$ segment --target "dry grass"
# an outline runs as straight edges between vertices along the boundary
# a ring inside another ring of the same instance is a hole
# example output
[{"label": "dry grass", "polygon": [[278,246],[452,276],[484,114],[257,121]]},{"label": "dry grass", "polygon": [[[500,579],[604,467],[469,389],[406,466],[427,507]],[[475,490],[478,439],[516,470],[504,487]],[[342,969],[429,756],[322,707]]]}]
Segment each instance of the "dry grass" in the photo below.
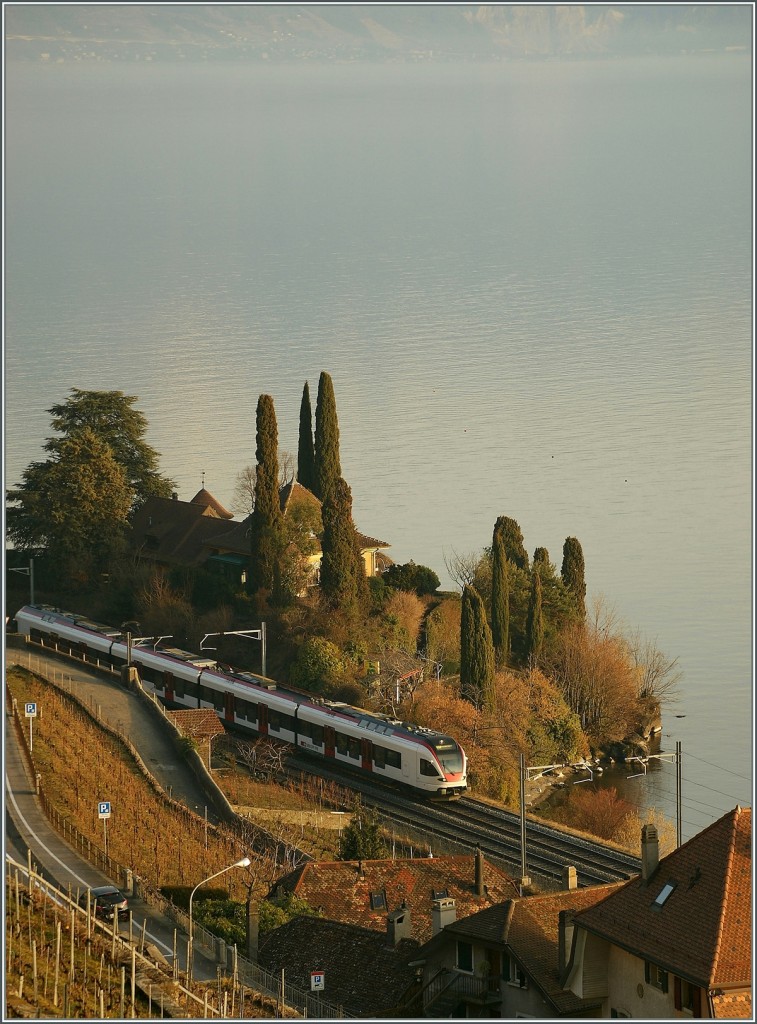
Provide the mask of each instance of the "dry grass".
[{"label": "dry grass", "polygon": [[[268,887],[287,865],[263,853],[255,855],[251,846],[260,844],[262,833],[251,824],[245,832],[207,825],[204,819],[166,797],[148,781],[126,746],[100,727],[83,708],[43,679],[17,666],[6,672],[7,684],[20,705],[31,700],[39,705],[33,728],[33,757],[46,797],[93,845],[103,849],[107,829],[108,855],[156,888],[193,884],[246,855],[254,857],[250,869],[233,871],[222,877],[231,899],[245,900],[251,887],[254,901],[264,896]],[[111,816],[105,825],[98,815],[98,802],[107,799],[111,804]]]}]

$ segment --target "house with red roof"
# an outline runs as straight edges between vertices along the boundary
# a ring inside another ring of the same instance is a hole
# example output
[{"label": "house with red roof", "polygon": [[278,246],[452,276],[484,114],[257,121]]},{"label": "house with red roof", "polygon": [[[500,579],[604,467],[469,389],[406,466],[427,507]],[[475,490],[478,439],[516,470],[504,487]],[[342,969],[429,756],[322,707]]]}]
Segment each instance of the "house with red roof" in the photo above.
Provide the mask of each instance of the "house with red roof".
[{"label": "house with red roof", "polygon": [[562,981],[578,998],[600,1001],[600,1016],[669,1019],[688,1016],[728,1019],[752,1019],[752,904],[751,809],[737,807],[661,860],[655,826],[647,824],[642,831],[642,874],[625,883],[605,899],[576,915],[573,924],[572,953]]},{"label": "house with red roof", "polygon": [[583,998],[564,988],[561,978],[569,950],[570,920],[577,913],[603,900],[623,882],[577,889],[575,870],[568,868],[563,891],[521,897],[517,894],[501,902],[469,915],[457,914],[419,950],[415,964],[422,969],[422,988],[408,1009],[414,1009],[418,1015],[438,1019],[444,1017],[558,1018],[562,1017],[589,1018],[599,1015],[602,1001],[597,998]]},{"label": "house with red roof", "polygon": [[[175,493],[172,499],[150,497],[135,514],[132,523],[132,543],[141,557],[163,566],[204,566],[224,571],[237,581],[243,580],[250,556],[250,528],[249,517],[239,522],[203,487],[189,502],[180,501]],[[282,513],[294,524],[294,529],[308,533],[310,543],[298,544],[305,551],[313,580],[317,581],[321,557],[321,547],[317,536],[321,529],[320,501],[295,479],[280,489],[279,496]],[[392,561],[384,552],[390,546],[381,540],[358,533],[358,540],[366,574],[375,575],[384,570]]]},{"label": "house with red roof", "polygon": [[402,907],[408,909],[412,927],[408,937],[424,943],[449,920],[449,907],[455,907],[458,915],[467,915],[518,895],[518,889],[511,877],[476,850],[476,854],[355,861],[308,861],[279,880],[270,895],[285,890],[304,900],[327,919],[385,933],[388,914]]}]

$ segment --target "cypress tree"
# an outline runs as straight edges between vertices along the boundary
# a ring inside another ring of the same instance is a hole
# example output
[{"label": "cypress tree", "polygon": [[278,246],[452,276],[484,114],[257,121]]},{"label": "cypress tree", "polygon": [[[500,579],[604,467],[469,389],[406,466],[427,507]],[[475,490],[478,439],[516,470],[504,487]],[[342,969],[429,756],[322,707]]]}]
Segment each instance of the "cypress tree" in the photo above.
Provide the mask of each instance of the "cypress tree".
[{"label": "cypress tree", "polygon": [[297,478],[300,484],[312,492],[315,490],[315,467],[311,404],[309,390],[309,385],[307,380],[304,385],[300,410],[298,450]]},{"label": "cypress tree", "polygon": [[533,566],[544,566],[549,567],[550,564],[548,550],[544,547],[537,547],[534,552],[533,559]]},{"label": "cypress tree", "polygon": [[341,470],[339,448],[339,429],[332,378],[324,370],[320,375],[316,408],[314,454],[315,487],[314,492],[321,501],[325,501],[332,486],[341,476]]},{"label": "cypress tree", "polygon": [[513,518],[501,516],[496,520],[495,529],[501,530],[507,559],[513,563],[518,569],[529,570],[529,558],[524,546],[523,536],[519,525]]},{"label": "cypress tree", "polygon": [[493,696],[494,664],[494,652],[491,633],[487,620],[483,602],[477,591],[470,584],[463,588],[461,615],[461,640],[460,693],[463,698],[478,707],[491,705]]},{"label": "cypress tree", "polygon": [[542,610],[542,590],[540,569],[537,565],[532,572],[532,585],[527,617],[526,632],[526,656],[530,664],[535,664],[540,656],[544,637],[544,628]]},{"label": "cypress tree", "polygon": [[322,508],[323,529],[320,577],[321,590],[330,607],[338,607],[348,612],[359,609],[367,593],[367,583],[356,530],[352,518],[352,498],[350,488],[340,476],[332,486]]},{"label": "cypress tree", "polygon": [[258,401],[256,417],[257,438],[256,455],[257,460],[255,488],[255,503],[251,518],[251,553],[249,587],[253,592],[262,588],[273,589],[276,563],[280,553],[281,537],[281,516],[278,486],[278,432],[273,400],[270,395],[261,395]]},{"label": "cypress tree", "polygon": [[586,591],[584,558],[581,545],[575,537],[569,537],[564,541],[561,574],[564,585],[572,596],[581,621],[585,619],[585,599]]},{"label": "cypress tree", "polygon": [[498,666],[505,666],[508,660],[510,641],[509,635],[510,623],[510,591],[509,576],[502,533],[495,524],[493,535],[492,555],[491,633]]}]

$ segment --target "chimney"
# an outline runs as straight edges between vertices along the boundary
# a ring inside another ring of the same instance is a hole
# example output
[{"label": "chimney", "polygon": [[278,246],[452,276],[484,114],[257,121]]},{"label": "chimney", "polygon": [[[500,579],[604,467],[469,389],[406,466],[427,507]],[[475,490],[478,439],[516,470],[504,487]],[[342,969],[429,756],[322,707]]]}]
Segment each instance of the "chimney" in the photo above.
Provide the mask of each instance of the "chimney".
[{"label": "chimney", "polygon": [[656,827],[652,824],[647,824],[642,827],[641,840],[641,879],[648,882],[657,868],[659,863],[659,852],[658,835]]},{"label": "chimney", "polygon": [[574,927],[573,920],[575,911],[571,910],[560,910],[558,920],[558,966],[560,972],[566,967],[570,957]]},{"label": "chimney", "polygon": [[390,913],[387,917],[387,944],[391,947],[395,947],[403,939],[408,939],[412,938],[411,916],[410,911],[406,904],[403,902],[402,906],[398,909]]},{"label": "chimney", "polygon": [[482,853],[480,847],[477,845],[474,858],[475,876],[475,894],[480,897],[484,895],[484,883],[483,879],[484,869],[484,862]]},{"label": "chimney", "polygon": [[174,501],[178,501],[178,493],[175,491],[173,491],[171,496]]},{"label": "chimney", "polygon": [[362,859],[358,861],[358,875],[361,880],[365,880],[365,873]]},{"label": "chimney", "polygon": [[570,865],[565,865],[562,872],[563,886],[563,890],[574,890],[578,888],[577,872],[575,867]]},{"label": "chimney", "polygon": [[436,935],[446,926],[455,922],[456,918],[456,903],[454,898],[443,898],[432,900],[432,935]]}]

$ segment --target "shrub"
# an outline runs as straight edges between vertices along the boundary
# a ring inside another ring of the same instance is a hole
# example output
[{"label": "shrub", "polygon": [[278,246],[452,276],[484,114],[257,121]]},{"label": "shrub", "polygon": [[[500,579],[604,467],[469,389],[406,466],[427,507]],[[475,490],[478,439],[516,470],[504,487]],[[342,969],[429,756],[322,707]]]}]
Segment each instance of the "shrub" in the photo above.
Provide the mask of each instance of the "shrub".
[{"label": "shrub", "polygon": [[292,683],[314,692],[324,692],[332,689],[342,680],[345,670],[345,664],[339,648],[330,641],[322,637],[311,637],[302,644],[290,673]]}]

